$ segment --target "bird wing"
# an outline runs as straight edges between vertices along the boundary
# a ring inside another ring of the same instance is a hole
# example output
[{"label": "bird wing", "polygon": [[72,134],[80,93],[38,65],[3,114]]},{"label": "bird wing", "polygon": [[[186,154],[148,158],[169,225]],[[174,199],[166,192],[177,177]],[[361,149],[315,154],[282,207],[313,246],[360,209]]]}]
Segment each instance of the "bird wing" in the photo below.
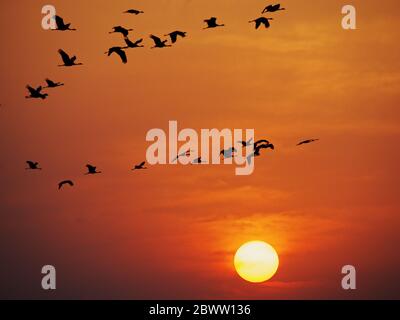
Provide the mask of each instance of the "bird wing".
[{"label": "bird wing", "polygon": [[177,33],[171,33],[170,36],[172,44],[173,42],[174,44],[177,40]]},{"label": "bird wing", "polygon": [[139,165],[139,167],[143,167],[144,166],[146,162],[145,161],[143,162]]},{"label": "bird wing", "polygon": [[143,39],[140,39],[138,40],[133,44],[137,45],[143,42]]},{"label": "bird wing", "polygon": [[35,166],[36,165],[35,162],[31,161],[26,161],[27,164],[31,167]]},{"label": "bird wing", "polygon": [[61,49],[59,49],[58,52],[61,56],[62,59],[65,64],[68,64],[66,63],[70,62],[70,58],[68,54],[64,51]]},{"label": "bird wing", "polygon": [[64,22],[63,18],[59,17],[61,16],[56,15],[55,18],[56,24],[58,28],[63,27],[65,25]]},{"label": "bird wing", "polygon": [[130,47],[134,46],[134,44],[128,37],[124,37],[124,40],[127,46]]},{"label": "bird wing", "polygon": [[123,63],[126,64],[127,62],[127,56],[125,52],[125,51],[120,48],[119,48],[114,51],[114,52],[119,55]]},{"label": "bird wing", "polygon": [[255,27],[257,30],[260,26],[262,22],[260,19],[256,19],[258,20],[255,20],[256,25]]},{"label": "bird wing", "polygon": [[160,38],[156,36],[152,35],[150,35],[150,38],[153,40],[156,45],[162,45],[162,42]]},{"label": "bird wing", "polygon": [[56,84],[52,81],[53,80],[48,79],[45,80],[48,86],[51,86]]},{"label": "bird wing", "polygon": [[35,94],[36,92],[36,90],[30,86],[28,85],[25,87],[29,90],[30,94]]}]

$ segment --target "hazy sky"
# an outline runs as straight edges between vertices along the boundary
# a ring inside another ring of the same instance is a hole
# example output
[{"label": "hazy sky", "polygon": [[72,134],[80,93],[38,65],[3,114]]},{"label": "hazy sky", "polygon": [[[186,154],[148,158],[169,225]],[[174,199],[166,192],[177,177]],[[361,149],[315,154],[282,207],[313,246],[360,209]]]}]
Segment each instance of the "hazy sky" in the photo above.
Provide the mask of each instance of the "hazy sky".
[{"label": "hazy sky", "polygon": [[[400,298],[399,217],[400,201],[398,196],[400,69],[398,31],[400,27],[400,4],[396,0],[371,1],[351,1],[357,10],[357,31],[344,31],[341,27],[341,8],[348,2],[339,0],[283,1],[286,11],[268,15],[275,18],[269,30],[256,30],[247,22],[258,17],[268,1],[255,0],[51,1],[1,1],[0,8],[0,33],[3,46],[0,52],[1,87],[0,102],[0,298],[150,298],[219,299]],[[244,177],[235,176],[232,166],[156,166],[147,171],[133,173],[128,169],[143,160],[149,143],[145,141],[147,131],[153,128],[168,129],[168,120],[177,120],[181,128],[254,128],[257,138],[269,138],[277,148],[257,160],[255,174]],[[255,239],[267,241],[277,249],[281,263],[277,274],[271,281],[258,285],[244,282],[233,269],[233,254],[242,243]],[[115,24],[133,28],[132,39],[144,37],[145,48],[128,51],[128,65],[103,54],[109,47],[124,44],[120,35],[108,33]],[[54,4],[58,13],[79,30],[65,33],[45,31],[41,28],[41,9],[44,4]],[[66,83],[64,87],[48,90],[50,97],[46,101],[26,100],[26,85],[39,86],[46,77]],[[149,33],[161,36],[176,29],[188,31],[187,37],[168,49],[150,50]],[[49,293],[41,291],[41,266],[51,264],[57,267],[57,292]],[[341,289],[341,267],[352,263],[357,269],[357,291],[347,293]],[[83,67],[59,68],[58,48],[77,55]],[[203,31],[203,20],[215,15],[227,27]],[[103,174],[91,177],[83,176],[86,163],[96,164]],[[39,161],[44,170],[39,172],[24,171],[26,159]],[[65,178],[75,180],[76,188],[57,191],[57,183]],[[307,138],[321,138],[318,143],[298,148],[295,143]],[[145,15],[133,16],[120,14],[129,7],[144,10]]]}]

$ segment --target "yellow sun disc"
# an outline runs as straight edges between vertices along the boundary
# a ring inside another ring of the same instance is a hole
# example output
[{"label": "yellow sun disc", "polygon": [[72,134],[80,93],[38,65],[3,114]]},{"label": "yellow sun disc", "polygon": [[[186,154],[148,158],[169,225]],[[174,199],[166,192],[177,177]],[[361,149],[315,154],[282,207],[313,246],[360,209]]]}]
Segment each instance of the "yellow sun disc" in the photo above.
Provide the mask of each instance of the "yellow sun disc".
[{"label": "yellow sun disc", "polygon": [[254,283],[259,283],[264,282],[272,278],[278,270],[279,262],[278,254],[272,246],[262,241],[254,241],[243,244],[236,252],[234,260],[234,265],[237,272],[240,276],[247,281]]}]

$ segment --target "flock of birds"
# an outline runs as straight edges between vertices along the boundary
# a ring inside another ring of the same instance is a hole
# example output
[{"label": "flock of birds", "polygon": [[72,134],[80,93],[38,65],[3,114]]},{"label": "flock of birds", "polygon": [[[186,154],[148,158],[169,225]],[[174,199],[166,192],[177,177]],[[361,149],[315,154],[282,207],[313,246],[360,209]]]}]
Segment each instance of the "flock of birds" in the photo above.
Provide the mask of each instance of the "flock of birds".
[{"label": "flock of birds", "polygon": [[[113,33],[122,34],[125,46],[115,46],[108,49],[105,53],[108,56],[115,54],[119,56],[124,65],[129,61],[125,50],[144,47],[142,38],[132,41],[129,37],[130,32],[134,29],[128,29],[121,26],[116,26],[108,33],[113,34]],[[245,148],[252,148],[246,159],[250,163],[253,158],[261,156],[261,150],[275,150],[275,146],[266,139],[255,141],[252,139],[248,141],[239,141],[238,144]],[[152,34],[151,33],[150,38],[154,43],[152,49],[170,47],[178,41],[178,38],[186,38],[187,32],[177,30],[164,35],[170,39],[162,39]],[[46,79],[46,86],[39,86],[35,88],[29,85],[26,87],[30,94],[25,98],[32,99],[46,99],[49,93],[42,93],[43,89],[50,89],[64,86],[64,83],[54,81]],[[61,49],[57,50],[63,62],[58,67],[70,67],[82,65],[82,63],[77,63],[77,56],[71,56]],[[71,23],[65,23],[63,18],[58,15],[54,17],[56,26],[55,31],[76,31],[76,29],[71,27]],[[270,21],[274,19],[263,16],[256,19],[249,21],[249,23],[255,23],[255,29],[259,29],[262,25],[266,28],[270,28]],[[223,27],[226,25],[218,23],[216,16],[204,20],[205,25],[204,29],[211,29],[219,27]],[[220,156],[226,159],[236,157],[238,149],[234,147],[220,151]],[[272,13],[286,9],[280,6],[280,4],[273,4],[265,7],[261,14]],[[87,163],[86,167],[87,171],[84,175],[92,175],[101,174],[102,172],[97,170],[97,167]],[[32,161],[27,161],[27,170],[42,170],[38,162]],[[192,157],[193,150],[188,150],[176,156],[176,158],[172,160],[177,162],[180,157]],[[73,180],[63,180],[58,185],[59,190],[66,186],[74,186]],[[144,13],[142,10],[130,9],[124,12],[124,14],[139,15]],[[139,164],[134,166],[132,170],[143,170],[147,169],[145,160]],[[318,141],[318,139],[308,139],[300,142],[296,146],[312,143]],[[206,162],[200,157],[191,161],[191,164],[205,164]]]},{"label": "flock of birds", "polygon": [[[269,149],[275,150],[275,146],[269,141],[265,139],[260,140],[253,142],[253,138],[247,141],[238,141],[237,143],[243,147],[241,148],[247,148],[251,146],[252,150],[247,156],[247,160],[250,164],[253,158],[261,156],[261,151]],[[233,147],[220,151],[220,156],[226,159],[233,158],[237,155],[238,149]],[[98,171],[96,166],[87,163],[86,167],[87,171],[84,175],[92,175],[101,174],[103,171]],[[174,162],[183,157],[191,158],[194,151],[189,149],[177,155],[175,159],[171,160]],[[26,161],[28,166],[25,170],[41,170],[43,169],[39,166],[39,162],[31,161]],[[58,183],[58,190],[62,189],[64,186],[68,185],[72,187],[76,184],[71,180],[64,180]],[[145,170],[147,169],[145,160],[139,164],[135,165],[131,170],[133,171],[140,170]],[[201,157],[199,157],[191,161],[191,165],[208,164]],[[318,141],[320,139],[307,139],[309,140],[304,140],[298,143],[297,146],[308,144]]]}]

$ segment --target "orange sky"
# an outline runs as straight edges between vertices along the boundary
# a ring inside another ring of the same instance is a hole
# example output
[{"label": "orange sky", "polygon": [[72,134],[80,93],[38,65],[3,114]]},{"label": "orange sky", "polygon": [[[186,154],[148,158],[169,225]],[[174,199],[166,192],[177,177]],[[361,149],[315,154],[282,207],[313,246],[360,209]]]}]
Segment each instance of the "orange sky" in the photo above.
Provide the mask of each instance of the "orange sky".
[{"label": "orange sky", "polygon": [[[275,18],[269,30],[256,30],[246,22],[258,17],[266,2],[259,0],[236,1],[218,0],[95,1],[51,1],[60,15],[77,28],[78,32],[62,33],[41,30],[41,1],[2,1],[0,5],[0,32],[3,45],[0,54],[1,103],[0,114],[0,298],[145,298],[221,299],[400,298],[398,244],[400,240],[399,231],[398,165],[400,72],[398,32],[400,25],[400,4],[396,0],[373,1],[351,1],[357,8],[357,31],[344,31],[341,27],[341,7],[349,3],[336,0],[296,1],[290,0],[282,2],[288,10],[271,15]],[[147,131],[153,128],[167,129],[169,120],[177,120],[181,128],[255,128],[257,138],[270,138],[277,150],[257,159],[255,174],[238,178],[231,166],[156,166],[145,172],[132,173],[129,168],[145,158]],[[245,283],[233,270],[233,254],[242,243],[255,239],[267,241],[277,249],[281,262],[277,275],[269,282],[258,285]],[[129,51],[127,65],[102,53],[111,46],[123,44],[121,36],[107,34],[115,24],[134,28],[133,38],[145,37],[146,48]],[[46,77],[66,83],[64,87],[51,90],[46,101],[25,100],[25,85],[40,85]],[[188,31],[188,36],[169,49],[150,50],[149,34],[161,35],[177,29]],[[58,290],[54,293],[45,293],[40,289],[41,267],[46,264],[56,265]],[[353,264],[358,270],[357,292],[344,292],[340,286],[342,265]],[[69,69],[59,68],[58,48],[77,55],[83,66]],[[204,31],[202,20],[216,15],[227,27]],[[97,165],[104,174],[92,177],[83,175],[87,162]],[[44,170],[39,172],[24,171],[26,159],[39,161]],[[67,178],[76,181],[76,188],[57,191],[57,182]],[[319,143],[299,148],[294,147],[302,138],[321,138]],[[130,7],[144,10],[146,14],[138,17],[120,14]]]}]

